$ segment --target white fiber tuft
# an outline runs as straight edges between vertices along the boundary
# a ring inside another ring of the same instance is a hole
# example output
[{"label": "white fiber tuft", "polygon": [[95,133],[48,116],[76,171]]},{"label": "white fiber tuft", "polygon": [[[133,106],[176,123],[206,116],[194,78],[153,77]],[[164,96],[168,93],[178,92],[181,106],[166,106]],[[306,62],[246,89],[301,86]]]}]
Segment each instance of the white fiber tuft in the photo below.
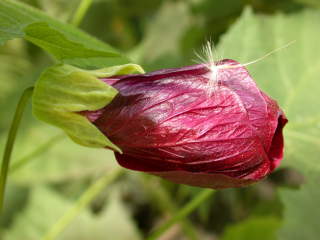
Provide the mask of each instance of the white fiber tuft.
[{"label": "white fiber tuft", "polygon": [[207,41],[203,48],[201,52],[201,54],[195,53],[198,58],[202,64],[206,64],[207,67],[209,71],[208,78],[208,87],[209,91],[208,91],[210,95],[215,91],[218,86],[218,78],[219,70],[218,63],[219,61],[217,57],[218,55],[216,50],[212,42],[210,41],[211,40]]},{"label": "white fiber tuft", "polygon": [[218,59],[218,56],[216,48],[214,46],[213,42],[209,40],[210,41],[207,41],[199,55],[196,51],[195,54],[198,59],[196,62],[201,64],[205,64],[207,67],[209,71],[208,78],[208,83],[209,95],[210,95],[216,90],[218,86],[218,82],[219,70],[223,69],[244,67],[258,62],[275,53],[285,48],[286,48],[295,42],[295,40],[288,43],[280,47],[273,50],[261,57],[260,57],[255,60],[242,64],[241,63],[236,65],[220,64],[219,66],[219,61],[223,58],[220,56],[220,60]]}]

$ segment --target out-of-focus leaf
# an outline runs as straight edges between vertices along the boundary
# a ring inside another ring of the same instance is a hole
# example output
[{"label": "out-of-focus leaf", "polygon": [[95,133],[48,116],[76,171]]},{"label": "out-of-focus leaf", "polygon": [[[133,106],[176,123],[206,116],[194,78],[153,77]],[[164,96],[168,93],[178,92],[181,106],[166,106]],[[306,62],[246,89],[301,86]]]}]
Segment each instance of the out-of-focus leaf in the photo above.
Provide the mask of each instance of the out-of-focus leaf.
[{"label": "out-of-focus leaf", "polygon": [[70,19],[70,15],[74,13],[74,11],[79,4],[79,0],[67,0],[69,1],[61,0],[54,0],[56,1],[48,0],[38,0],[37,3],[43,11],[45,11],[48,15],[60,20],[61,21],[65,22]]},{"label": "out-of-focus leaf", "polygon": [[86,68],[100,68],[108,66],[117,65],[128,63],[128,59],[123,56],[110,46],[94,38],[70,25],[62,23],[46,15],[40,11],[24,4],[14,1],[8,0],[0,1],[0,44],[8,40],[15,38],[24,38],[32,42],[47,51],[58,59],[66,63]]},{"label": "out-of-focus leaf", "polygon": [[241,10],[244,5],[244,1],[232,0],[227,1],[211,0],[204,0],[200,1],[195,1],[194,6],[194,11],[199,14],[205,15],[207,16],[206,20],[214,19],[218,19],[224,17],[229,16]]},{"label": "out-of-focus leaf", "polygon": [[[9,180],[22,185],[38,184],[48,182],[59,182],[79,179],[108,171],[114,168],[117,164],[112,151],[104,149],[98,149],[86,148],[74,143],[66,137],[65,138],[56,143],[45,151],[43,151],[30,159],[25,165],[13,172]],[[17,139],[16,147],[19,151],[14,151],[12,162],[18,161],[25,156],[33,152],[40,147],[51,138],[56,136],[60,131],[46,124],[42,124],[39,121],[35,124]],[[1,153],[2,149],[0,149],[0,155]]]},{"label": "out-of-focus leaf", "polygon": [[244,221],[226,228],[221,240],[258,240],[256,239],[263,240],[277,240],[276,234],[278,229],[281,225],[280,220],[274,217],[257,217],[255,218],[250,218]]},{"label": "out-of-focus leaf", "polygon": [[[23,209],[26,204],[29,191],[28,192],[28,188],[19,186],[14,184],[10,184],[10,181],[9,183],[6,192],[3,210],[1,216],[0,223],[1,227],[6,228],[11,225],[14,220],[15,220],[15,216]],[[1,233],[4,231],[0,230],[0,240],[1,238]]]},{"label": "out-of-focus leaf", "polygon": [[11,228],[5,231],[3,238],[5,240],[13,240],[22,239],[29,240],[40,239],[43,234],[50,226],[56,222],[60,215],[61,215],[67,210],[70,205],[69,202],[50,190],[43,187],[34,188],[29,199],[29,202],[25,209],[19,213],[16,217],[14,222]]},{"label": "out-of-focus leaf", "polygon": [[20,40],[18,39],[13,41],[7,42],[4,46],[0,48],[0,63],[1,61],[0,68],[1,75],[0,84],[0,107],[4,103],[7,96],[12,90],[16,84],[15,79],[23,77],[25,74],[30,73],[31,63],[28,61],[27,56],[25,49],[25,44]]},{"label": "out-of-focus leaf", "polygon": [[320,193],[319,189],[320,179],[319,172],[315,173],[308,173],[314,176],[308,176],[308,182],[301,187],[300,191],[296,191],[287,189],[281,189],[280,194],[282,200],[285,206],[284,219],[285,219],[284,224],[280,232],[280,240],[298,240],[302,239],[315,240],[319,239],[319,225],[320,209],[318,203],[320,199]]},{"label": "out-of-focus leaf", "polygon": [[236,59],[243,63],[253,60],[272,50],[282,46],[295,39],[296,43],[258,63],[249,66],[249,70],[263,90],[276,99],[282,107],[289,120],[289,124],[285,127],[286,157],[283,165],[296,168],[306,176],[306,182],[299,191],[289,190],[280,190],[285,209],[284,216],[284,224],[281,231],[281,239],[288,240],[299,239],[303,236],[302,231],[311,237],[305,239],[316,240],[320,234],[320,228],[314,225],[313,221],[319,217],[319,212],[313,210],[319,208],[320,194],[304,194],[320,191],[315,183],[320,181],[315,176],[320,175],[320,163],[318,159],[320,142],[319,140],[320,132],[319,97],[318,73],[320,69],[320,61],[317,57],[320,53],[320,35],[319,30],[320,12],[311,10],[289,15],[278,14],[274,16],[255,16],[248,8],[241,18],[223,38],[219,46],[219,51],[224,53],[224,57]]},{"label": "out-of-focus leaf", "polygon": [[320,1],[318,0],[294,0],[297,2],[301,3],[306,4],[313,7],[320,7]]},{"label": "out-of-focus leaf", "polygon": [[[176,62],[180,52],[180,42],[182,39],[183,35],[191,23],[191,18],[188,7],[184,2],[176,2],[166,1],[162,6],[149,24],[148,24],[144,38],[140,45],[132,52],[132,57],[135,61],[144,65],[147,69],[159,66],[164,67],[173,67],[175,62]],[[157,63],[150,64],[150,63],[155,62]]]},{"label": "out-of-focus leaf", "polygon": [[108,204],[101,214],[95,217],[89,217],[76,220],[64,233],[59,240],[103,240],[107,239],[128,240],[137,240],[141,239],[141,237],[131,218],[130,219],[129,211],[122,202],[122,201],[117,191],[113,191],[109,193]]},{"label": "out-of-focus leaf", "polygon": [[[140,239],[139,233],[131,220],[127,210],[116,193],[113,191],[110,195],[107,207],[101,214],[96,216],[85,210],[72,222],[58,238],[60,240],[104,240],[108,236],[112,236],[113,239],[122,240],[130,239],[135,240]],[[41,239],[50,228],[72,205],[71,201],[62,197],[61,195],[45,187],[37,187],[32,190],[28,205],[24,210],[20,212],[11,228],[5,231],[4,237],[1,239],[8,240],[16,240],[20,239],[31,240]]]}]

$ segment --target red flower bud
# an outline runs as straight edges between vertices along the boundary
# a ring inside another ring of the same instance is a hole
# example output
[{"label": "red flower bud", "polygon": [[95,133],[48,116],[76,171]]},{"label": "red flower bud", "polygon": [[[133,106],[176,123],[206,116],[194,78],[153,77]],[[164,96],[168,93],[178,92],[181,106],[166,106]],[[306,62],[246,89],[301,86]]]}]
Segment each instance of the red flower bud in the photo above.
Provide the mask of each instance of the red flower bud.
[{"label": "red flower bud", "polygon": [[84,113],[92,123],[114,143],[121,148],[123,154],[115,153],[117,161],[124,167],[157,175],[177,183],[187,184],[196,186],[216,188],[238,187],[247,185],[263,178],[277,167],[283,157],[283,139],[282,130],[287,121],[285,116],[275,101],[270,98],[259,89],[245,68],[235,61],[231,60],[223,60],[212,69],[209,65],[203,64],[174,69],[166,69],[145,74],[121,76],[102,80],[117,89],[119,93],[110,104],[97,111],[89,111]]}]

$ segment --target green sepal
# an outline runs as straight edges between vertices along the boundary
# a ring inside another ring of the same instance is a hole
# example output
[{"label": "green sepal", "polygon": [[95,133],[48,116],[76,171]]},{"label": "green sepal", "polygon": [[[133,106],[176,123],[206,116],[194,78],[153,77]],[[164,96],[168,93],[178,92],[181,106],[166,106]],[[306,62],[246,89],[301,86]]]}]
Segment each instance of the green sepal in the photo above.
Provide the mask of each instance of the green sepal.
[{"label": "green sepal", "polygon": [[110,76],[138,73],[143,73],[143,69],[139,65],[131,64],[117,66],[96,70],[84,70],[68,65],[56,65],[49,68],[42,74],[35,85],[33,97],[33,114],[39,119],[62,129],[69,135],[72,140],[79,144],[90,147],[107,147],[119,152],[122,150],[110,141],[103,133],[84,116],[78,112],[87,110],[92,111],[100,109],[108,105],[118,93],[116,89],[100,80],[99,78],[112,77]]}]

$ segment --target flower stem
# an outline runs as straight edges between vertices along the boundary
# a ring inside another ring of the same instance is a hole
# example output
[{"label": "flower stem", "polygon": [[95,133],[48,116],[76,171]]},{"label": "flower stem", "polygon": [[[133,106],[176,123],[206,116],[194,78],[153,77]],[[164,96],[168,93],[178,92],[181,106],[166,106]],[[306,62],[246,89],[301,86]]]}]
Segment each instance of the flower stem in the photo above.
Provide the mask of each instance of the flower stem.
[{"label": "flower stem", "polygon": [[89,187],[82,195],[79,200],[75,203],[73,207],[68,210],[49,230],[41,240],[52,240],[56,239],[61,232],[72,222],[74,218],[78,216],[81,211],[90,204],[90,203],[104,188],[115,180],[119,176],[124,173],[124,169],[117,169],[108,173],[100,178]]},{"label": "flower stem", "polygon": [[71,19],[70,23],[75,26],[79,26],[83,19],[87,11],[91,5],[93,1],[94,0],[81,0],[80,4],[75,13],[72,19]]},{"label": "flower stem", "polygon": [[[144,187],[145,185],[147,191],[151,194],[153,199],[152,200],[158,205],[161,210],[165,212],[170,216],[172,216],[176,214],[178,210],[178,208],[174,201],[170,195],[166,188],[165,188],[160,184],[159,179],[152,176],[146,176],[146,177],[145,181],[143,181]],[[188,239],[192,240],[196,240],[198,239],[196,230],[188,219],[182,219],[181,222],[182,231],[183,231]],[[154,181],[154,179],[156,179],[159,181]]]},{"label": "flower stem", "polygon": [[169,229],[176,223],[178,222],[187,216],[194,210],[203,202],[208,198],[214,193],[214,190],[210,189],[206,189],[201,192],[193,199],[188,203],[179,211],[168,221],[162,225],[147,238],[146,240],[155,240],[159,237]]},{"label": "flower stem", "polygon": [[6,183],[10,161],[11,155],[19,126],[21,121],[22,116],[27,103],[33,92],[33,87],[28,87],[30,88],[25,89],[19,101],[11,124],[6,143],[2,162],[0,177],[0,212],[2,212],[3,205],[5,192]]}]

